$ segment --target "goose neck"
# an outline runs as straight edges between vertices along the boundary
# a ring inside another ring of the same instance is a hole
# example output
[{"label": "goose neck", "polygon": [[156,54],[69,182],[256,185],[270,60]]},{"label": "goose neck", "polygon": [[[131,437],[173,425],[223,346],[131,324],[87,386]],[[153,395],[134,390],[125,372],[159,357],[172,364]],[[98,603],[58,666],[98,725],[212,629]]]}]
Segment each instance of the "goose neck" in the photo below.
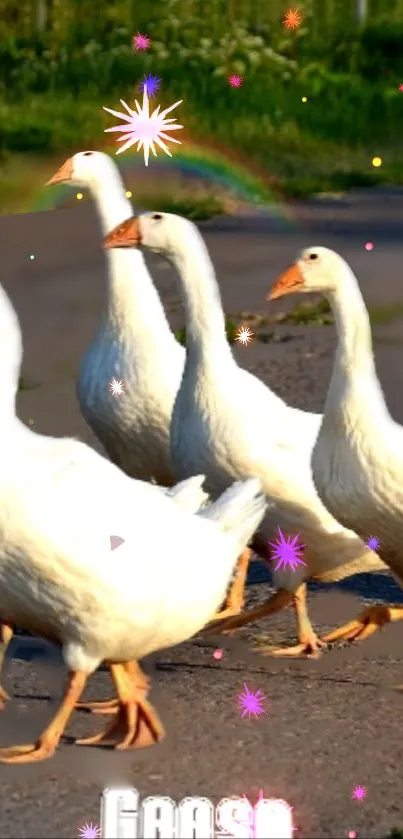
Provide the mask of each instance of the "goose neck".
[{"label": "goose neck", "polygon": [[91,192],[97,208],[101,224],[103,236],[107,235],[113,228],[133,215],[133,211],[132,206],[126,195],[125,187],[118,171],[106,172],[102,178],[92,183],[91,188]]},{"label": "goose neck", "polygon": [[334,313],[338,338],[337,357],[339,365],[350,371],[354,369],[355,376],[358,372],[372,372],[374,368],[374,363],[370,319],[356,279],[352,277],[354,281],[339,288],[328,297]]},{"label": "goose neck", "polygon": [[[352,273],[346,283],[328,296],[334,313],[338,337],[338,342],[331,381],[325,407],[325,416],[334,414],[358,418],[367,424],[369,420],[374,424],[377,418],[383,420],[388,412],[383,393],[377,377],[373,352],[370,321],[368,313],[356,279]],[[368,415],[369,405],[372,406]]]},{"label": "goose neck", "polygon": [[[148,341],[151,327],[160,342],[165,340],[170,346],[174,341],[161,301],[151,279],[143,255],[139,250],[131,249],[113,249],[105,253],[108,269],[106,295],[107,302],[103,317],[102,330],[111,326],[123,338],[128,339],[130,335],[135,335],[138,344],[142,335]],[[102,179],[92,185],[92,195],[97,208],[104,236],[118,225],[133,215],[133,209],[125,193],[125,187],[118,171],[107,171]]]},{"label": "goose neck", "polygon": [[16,402],[22,358],[22,336],[17,316],[4,290],[0,287],[0,336],[1,340],[0,353],[0,383],[1,391],[0,414],[0,423],[2,427],[16,421]]},{"label": "goose neck", "polygon": [[182,247],[175,252],[173,260],[179,276],[186,318],[186,339],[188,354],[193,353],[226,356],[232,360],[232,354],[226,338],[225,320],[219,288],[215,277],[215,273],[206,248],[203,241],[196,237],[186,248]]}]

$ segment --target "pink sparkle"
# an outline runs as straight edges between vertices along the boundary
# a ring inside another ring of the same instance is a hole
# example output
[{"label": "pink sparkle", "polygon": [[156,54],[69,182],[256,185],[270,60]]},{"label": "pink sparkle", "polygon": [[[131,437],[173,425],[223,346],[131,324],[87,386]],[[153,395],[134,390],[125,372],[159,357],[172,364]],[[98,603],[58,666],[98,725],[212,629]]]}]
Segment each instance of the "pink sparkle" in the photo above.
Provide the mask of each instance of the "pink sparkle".
[{"label": "pink sparkle", "polygon": [[253,693],[244,682],[244,693],[238,694],[238,699],[240,710],[243,711],[242,718],[249,714],[249,719],[252,715],[256,718],[260,715],[267,713],[262,706],[265,697],[260,689]]},{"label": "pink sparkle", "polygon": [[244,793],[243,797],[244,801],[248,808],[247,818],[243,819],[234,818],[235,822],[247,828],[249,835],[249,839],[257,839],[262,836],[267,835],[275,836],[292,837],[294,829],[292,822],[292,808],[283,800],[271,800],[265,801],[262,789],[260,789],[257,805],[262,801],[270,805],[269,812],[258,813]]},{"label": "pink sparkle", "polygon": [[365,245],[365,249],[368,251],[372,251],[374,247],[374,244],[371,242],[366,242]]},{"label": "pink sparkle", "polygon": [[354,788],[354,790],[352,796],[352,798],[358,801],[363,801],[367,794],[367,790],[364,786],[359,785]]},{"label": "pink sparkle", "polygon": [[92,821],[90,824],[86,823],[83,827],[79,829],[79,836],[83,839],[97,839],[101,836],[101,832],[99,828],[96,824],[92,824]]},{"label": "pink sparkle", "polygon": [[398,90],[399,88],[399,91],[403,92],[403,84],[400,84]]},{"label": "pink sparkle", "polygon": [[356,839],[356,832],[354,831],[349,831],[348,835],[348,839]]},{"label": "pink sparkle", "polygon": [[277,565],[275,567],[275,571],[282,567],[285,568],[289,567],[295,572],[297,565],[307,565],[302,559],[301,554],[305,545],[298,543],[299,534],[293,537],[285,537],[279,526],[278,529],[278,539],[274,542],[269,542],[270,547],[274,550],[272,559],[277,561]]},{"label": "pink sparkle", "polygon": [[213,652],[213,657],[217,660],[218,660],[222,659],[223,655],[223,651],[219,649],[218,649]]},{"label": "pink sparkle", "polygon": [[228,79],[228,81],[231,87],[235,88],[239,88],[242,84],[243,82],[243,78],[238,75],[234,74],[231,74]]},{"label": "pink sparkle", "polygon": [[132,39],[132,44],[134,49],[139,50],[145,50],[149,48],[151,42],[148,36],[137,33]]},{"label": "pink sparkle", "polygon": [[[253,806],[245,794],[242,795],[244,799],[249,808],[247,820],[235,819],[233,820],[237,823],[248,828],[250,833],[250,837],[255,837],[256,832],[255,827],[255,812]],[[263,793],[263,789],[259,789],[259,796],[258,801],[262,800],[264,796]]]}]

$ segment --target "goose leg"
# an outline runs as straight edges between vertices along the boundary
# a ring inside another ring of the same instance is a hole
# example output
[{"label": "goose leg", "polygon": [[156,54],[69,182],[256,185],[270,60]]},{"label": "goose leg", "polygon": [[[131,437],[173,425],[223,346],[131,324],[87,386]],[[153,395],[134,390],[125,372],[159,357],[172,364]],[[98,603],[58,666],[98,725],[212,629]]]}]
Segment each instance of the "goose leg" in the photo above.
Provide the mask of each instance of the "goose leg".
[{"label": "goose leg", "polygon": [[0,749],[0,763],[11,764],[22,764],[44,760],[53,756],[77,702],[85,687],[89,674],[79,671],[69,673],[67,685],[62,702],[56,714],[51,722],[39,737],[36,743],[25,745],[18,745]]},{"label": "goose leg", "polygon": [[280,611],[291,603],[294,595],[290,592],[288,592],[283,589],[280,589],[261,605],[255,608],[221,621],[218,625],[214,623],[210,623],[203,632],[203,635],[215,634],[218,632],[226,633],[257,620],[270,614]]},{"label": "goose leg", "polygon": [[251,549],[246,548],[241,555],[238,560],[235,578],[229,591],[224,609],[216,613],[211,622],[225,619],[233,615],[238,615],[241,611],[244,604],[244,597],[247,574],[252,553]]},{"label": "goose leg", "polygon": [[400,620],[403,620],[403,606],[400,605],[390,606],[382,604],[376,604],[365,609],[361,612],[356,620],[351,621],[332,631],[323,637],[323,641],[330,642],[341,640],[356,641],[364,640],[388,623]]},{"label": "goose leg", "polygon": [[111,664],[111,672],[118,696],[119,704],[119,710],[112,722],[108,724],[104,731],[92,737],[76,740],[77,745],[108,745],[120,750],[145,747],[160,741],[165,735],[164,729],[155,710],[145,697],[145,691],[138,687],[121,664]]},{"label": "goose leg", "polygon": [[[81,702],[77,703],[76,708],[79,710],[86,710],[96,714],[114,714],[118,712],[120,704],[118,698],[112,698],[102,701],[95,701]],[[133,679],[137,687],[147,693],[149,684],[149,680],[142,671],[137,662],[129,662],[122,663],[122,666],[130,677]]]},{"label": "goose leg", "polygon": [[312,658],[320,656],[320,651],[327,645],[317,635],[313,628],[308,614],[307,603],[307,586],[304,581],[298,588],[294,594],[293,599],[293,606],[296,614],[297,632],[299,643],[293,646],[281,648],[260,647],[256,649],[264,655],[270,655],[276,657],[308,657]]},{"label": "goose leg", "polygon": [[[0,625],[0,676],[1,676],[3,668],[5,656],[10,642],[13,636],[14,632],[13,628],[10,624],[2,622]],[[4,710],[6,701],[10,698],[0,683],[0,710]]]}]

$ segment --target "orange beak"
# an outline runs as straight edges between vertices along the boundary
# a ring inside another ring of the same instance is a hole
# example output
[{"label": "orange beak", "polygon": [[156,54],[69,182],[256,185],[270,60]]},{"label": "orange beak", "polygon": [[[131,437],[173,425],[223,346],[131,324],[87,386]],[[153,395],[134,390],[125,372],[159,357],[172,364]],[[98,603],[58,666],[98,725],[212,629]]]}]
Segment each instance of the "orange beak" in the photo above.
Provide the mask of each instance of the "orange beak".
[{"label": "orange beak", "polygon": [[72,158],[68,158],[52,177],[47,181],[46,185],[52,185],[60,183],[66,183],[72,180],[73,172],[73,165]]},{"label": "orange beak", "polygon": [[135,248],[141,246],[141,236],[140,223],[138,217],[131,217],[114,228],[104,239],[103,243],[104,249],[119,248]]},{"label": "orange beak", "polygon": [[274,300],[289,294],[299,291],[304,285],[304,278],[297,264],[295,263],[278,276],[273,286],[267,295],[266,300]]}]

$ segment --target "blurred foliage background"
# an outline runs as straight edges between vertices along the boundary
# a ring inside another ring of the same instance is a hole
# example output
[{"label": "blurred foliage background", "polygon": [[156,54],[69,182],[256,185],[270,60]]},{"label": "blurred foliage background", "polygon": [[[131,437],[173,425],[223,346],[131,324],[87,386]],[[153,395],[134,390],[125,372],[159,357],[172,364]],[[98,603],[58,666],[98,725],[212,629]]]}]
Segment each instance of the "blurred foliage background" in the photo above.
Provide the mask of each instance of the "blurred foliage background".
[{"label": "blurred foliage background", "polygon": [[[102,146],[105,142],[104,129],[114,123],[101,106],[117,107],[120,98],[130,101],[137,95],[144,72],[157,74],[163,81],[157,99],[164,107],[179,99],[185,100],[178,111],[187,137],[231,151],[261,167],[281,194],[302,196],[319,191],[334,191],[381,182],[403,183],[403,95],[398,86],[403,83],[403,0],[305,0],[299,4],[273,0],[100,0],[0,0],[0,153],[4,163],[10,153],[52,154]],[[303,21],[296,31],[286,30],[282,19],[289,8],[299,8]],[[151,46],[146,52],[134,52],[131,41],[137,31],[150,36]],[[245,78],[241,89],[231,89],[226,78],[233,72]],[[371,162],[374,154],[383,157],[383,166],[374,170]]]}]

